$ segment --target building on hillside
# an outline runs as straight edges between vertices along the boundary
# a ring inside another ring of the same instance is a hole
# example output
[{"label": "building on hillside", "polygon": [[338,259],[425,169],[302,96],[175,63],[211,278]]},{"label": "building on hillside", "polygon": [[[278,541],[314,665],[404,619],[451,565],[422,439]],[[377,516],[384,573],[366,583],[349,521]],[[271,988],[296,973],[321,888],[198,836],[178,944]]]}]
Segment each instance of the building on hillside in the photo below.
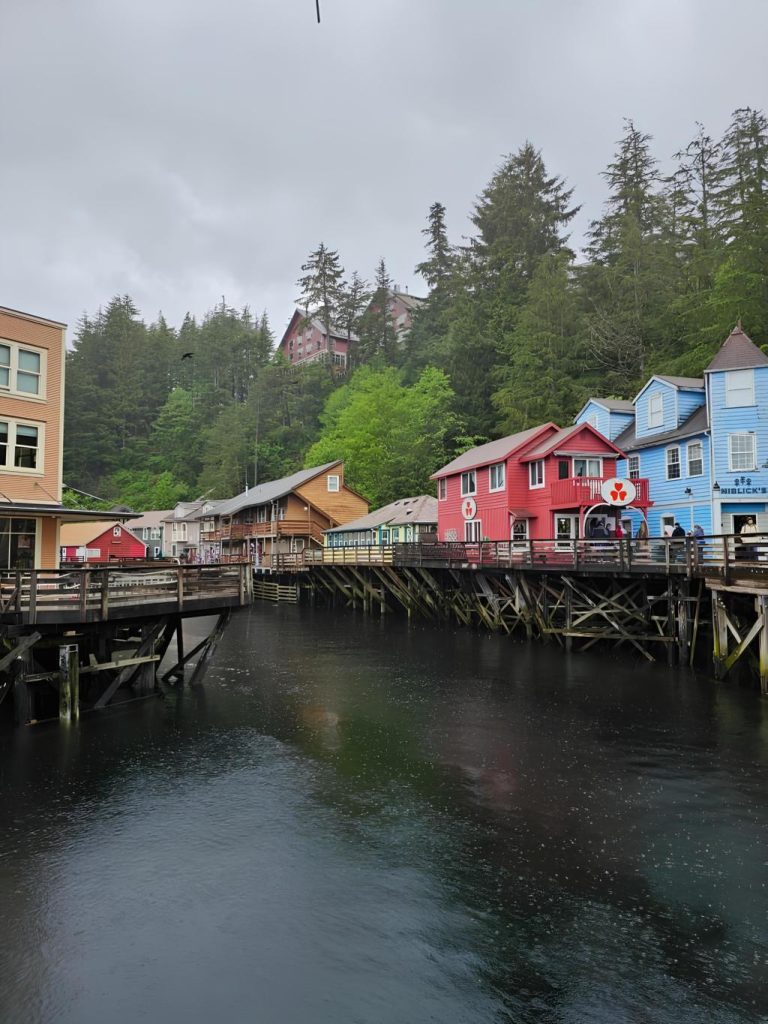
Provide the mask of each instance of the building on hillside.
[{"label": "building on hillside", "polygon": [[414,313],[426,302],[425,298],[410,295],[409,293],[398,290],[390,290],[390,315],[395,327],[398,341],[402,342],[412,328]]},{"label": "building on hillside", "polygon": [[630,400],[591,398],[575,418],[574,423],[587,422],[606,437],[613,441],[634,421],[634,405]]},{"label": "building on hillside", "polygon": [[64,413],[65,324],[4,307],[0,307],[0,571],[15,569],[55,569],[59,564],[61,522],[67,521],[114,519],[116,515],[65,508],[62,504],[63,423]]},{"label": "building on hillside", "polygon": [[164,558],[164,521],[172,515],[172,510],[153,510],[144,513],[131,521],[131,532],[146,545],[146,558],[151,559]]},{"label": "building on hillside", "polygon": [[426,535],[434,540],[437,530],[437,499],[431,496],[422,495],[414,497],[399,499],[348,523],[325,531],[325,543],[328,548],[387,545],[398,543],[416,543]]},{"label": "building on hillside", "polygon": [[[706,534],[738,533],[751,517],[759,530],[768,532],[768,424],[764,415],[768,404],[768,357],[737,325],[706,368],[702,378],[654,375],[633,400],[633,420],[615,439],[628,458],[619,462],[618,472],[630,478],[648,477],[654,504],[647,517],[651,536],[667,535],[677,521],[689,533],[698,524]],[[580,412],[577,421],[583,421],[603,399],[591,399]]]},{"label": "building on hillside", "polygon": [[322,322],[316,318],[307,319],[300,311],[296,309],[277,348],[290,364],[306,364],[319,361],[330,361],[341,370],[346,370],[349,360],[349,351],[358,339],[355,334],[333,326],[329,337]]},{"label": "building on hillside", "polygon": [[623,454],[619,447],[586,422],[562,429],[550,422],[469,450],[432,475],[438,486],[438,532],[440,541],[476,542],[481,540],[526,542],[530,539],[553,539],[566,548],[577,538],[590,536],[594,524],[616,525],[616,521],[629,522],[626,509],[631,505],[644,513],[650,503],[647,480],[619,481],[616,464]]},{"label": "building on hillside", "polygon": [[201,522],[203,518],[213,512],[221,502],[203,499],[192,501],[180,501],[163,519],[163,550],[166,557],[175,557],[185,562],[192,563],[217,561],[210,554],[209,548],[201,542]]},{"label": "building on hillside", "polygon": [[275,568],[279,555],[297,554],[310,547],[321,549],[325,530],[358,518],[369,510],[364,498],[345,484],[343,462],[338,461],[300,471],[280,479],[260,484],[233,498],[218,504],[212,517],[208,515],[200,542],[211,552],[212,561],[232,561],[249,560],[265,568]]},{"label": "building on hillside", "polygon": [[147,547],[125,524],[116,521],[106,523],[83,522],[62,524],[60,532],[60,557],[62,563],[107,563],[116,561],[141,560],[146,558]]}]

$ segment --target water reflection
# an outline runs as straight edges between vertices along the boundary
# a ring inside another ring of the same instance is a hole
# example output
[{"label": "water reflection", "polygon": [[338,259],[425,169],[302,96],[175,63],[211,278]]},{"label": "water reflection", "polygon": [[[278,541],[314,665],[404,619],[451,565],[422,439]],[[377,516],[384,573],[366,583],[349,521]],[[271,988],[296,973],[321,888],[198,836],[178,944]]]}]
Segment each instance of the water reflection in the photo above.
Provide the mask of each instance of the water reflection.
[{"label": "water reflection", "polygon": [[766,854],[768,847],[768,738],[763,705],[754,696],[608,658],[580,656],[461,631],[434,631],[344,614],[261,606],[237,617],[221,642],[203,685],[168,691],[165,701],[90,718],[72,730],[49,728],[4,735],[0,763],[5,828],[0,839],[0,887],[4,934],[0,1019],[26,1021],[209,1021],[310,1022],[759,1021],[768,1013]]}]

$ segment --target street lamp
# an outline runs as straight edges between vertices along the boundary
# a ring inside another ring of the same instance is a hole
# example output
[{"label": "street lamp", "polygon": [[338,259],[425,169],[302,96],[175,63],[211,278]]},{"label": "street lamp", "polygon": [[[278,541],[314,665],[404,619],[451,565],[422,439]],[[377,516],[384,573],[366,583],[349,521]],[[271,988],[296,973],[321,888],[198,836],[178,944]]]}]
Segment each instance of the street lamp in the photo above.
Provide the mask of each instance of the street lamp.
[{"label": "street lamp", "polygon": [[687,496],[689,503],[690,529],[693,534],[694,522],[693,491],[691,487],[689,486],[684,489],[685,496]]}]

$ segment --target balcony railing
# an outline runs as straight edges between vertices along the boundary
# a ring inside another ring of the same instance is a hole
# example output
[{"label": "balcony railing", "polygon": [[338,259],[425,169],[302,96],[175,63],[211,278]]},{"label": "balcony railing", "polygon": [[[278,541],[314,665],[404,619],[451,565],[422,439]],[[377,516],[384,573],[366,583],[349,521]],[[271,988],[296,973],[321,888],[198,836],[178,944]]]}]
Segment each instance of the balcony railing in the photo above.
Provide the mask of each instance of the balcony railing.
[{"label": "balcony railing", "polygon": [[[550,503],[552,508],[567,508],[588,506],[604,502],[600,491],[607,478],[583,476],[557,480],[550,485]],[[636,489],[636,497],[633,505],[649,506],[649,481],[646,477],[631,480]]]}]

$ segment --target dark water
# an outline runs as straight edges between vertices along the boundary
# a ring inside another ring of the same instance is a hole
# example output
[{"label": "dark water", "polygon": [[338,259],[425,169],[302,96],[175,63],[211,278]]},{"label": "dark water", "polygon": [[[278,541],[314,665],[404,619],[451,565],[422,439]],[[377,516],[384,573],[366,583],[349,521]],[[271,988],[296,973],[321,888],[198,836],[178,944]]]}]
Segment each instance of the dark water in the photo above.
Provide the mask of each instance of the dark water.
[{"label": "dark water", "polygon": [[768,1021],[768,705],[757,696],[605,656],[574,655],[463,631],[409,630],[404,623],[285,607],[259,606],[236,617],[220,644],[203,686],[85,720],[76,728],[42,727],[0,735],[0,1022],[216,1024],[403,1024],[511,1021],[689,1024]]}]

